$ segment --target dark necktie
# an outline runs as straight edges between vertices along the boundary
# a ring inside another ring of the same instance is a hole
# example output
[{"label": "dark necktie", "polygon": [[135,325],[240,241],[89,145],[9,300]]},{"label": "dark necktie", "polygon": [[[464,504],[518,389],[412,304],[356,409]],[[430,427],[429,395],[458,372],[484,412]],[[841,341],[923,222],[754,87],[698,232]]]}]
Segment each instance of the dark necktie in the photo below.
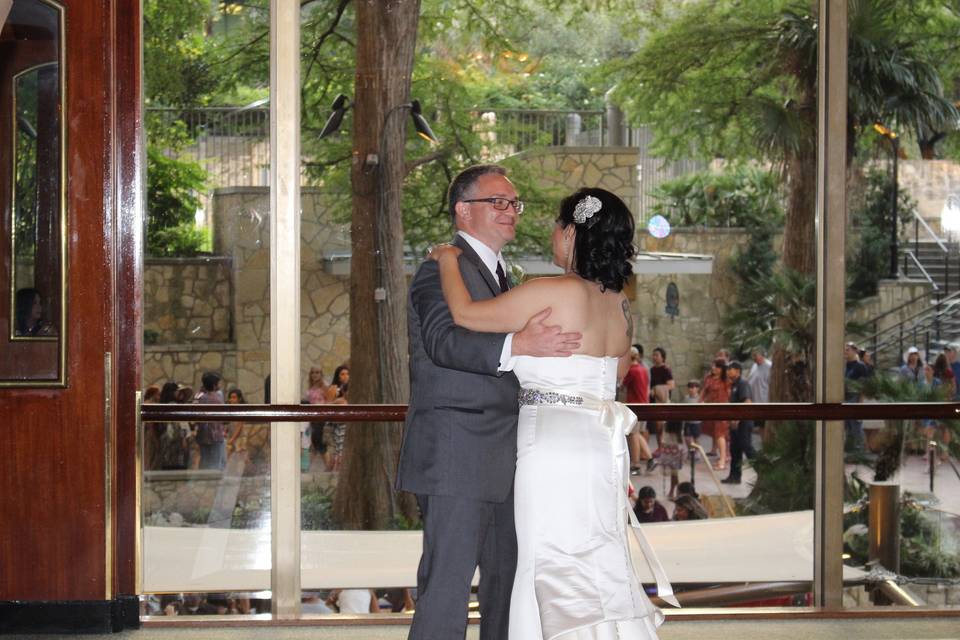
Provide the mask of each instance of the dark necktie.
[{"label": "dark necktie", "polygon": [[502,265],[498,260],[497,264],[496,273],[500,288],[502,292],[506,292],[509,288],[508,282]]}]

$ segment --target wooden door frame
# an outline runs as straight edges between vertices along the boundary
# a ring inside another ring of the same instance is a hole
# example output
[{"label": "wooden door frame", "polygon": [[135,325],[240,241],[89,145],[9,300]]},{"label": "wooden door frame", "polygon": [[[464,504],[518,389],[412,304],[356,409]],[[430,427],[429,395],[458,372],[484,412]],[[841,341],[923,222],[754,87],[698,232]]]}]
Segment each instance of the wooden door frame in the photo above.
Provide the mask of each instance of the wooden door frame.
[{"label": "wooden door frame", "polygon": [[[136,581],[138,509],[136,392],[140,389],[142,360],[142,265],[145,152],[142,103],[141,8],[137,0],[59,0],[65,8],[68,88],[66,92],[68,189],[67,196],[71,246],[83,239],[84,254],[69,250],[71,304],[83,303],[83,324],[74,313],[67,331],[83,339],[68,341],[68,385],[62,389],[0,389],[14,416],[24,415],[27,427],[8,422],[8,446],[22,445],[19,463],[37,461],[36,482],[23,485],[32,489],[7,501],[4,512],[28,515],[7,535],[8,550],[18,548],[14,536],[34,527],[41,544],[28,543],[50,557],[19,558],[0,591],[0,633],[37,632],[109,632],[139,626],[139,598]],[[83,486],[79,499],[53,528],[31,516],[48,492],[52,492],[54,510],[72,494],[72,486]],[[82,144],[71,138],[69,114],[82,113],[91,127]],[[58,407],[54,424],[28,415],[37,407]],[[72,415],[83,393],[85,402],[103,403],[88,415]],[[82,553],[82,562],[64,562],[74,550]],[[41,574],[32,574],[24,568],[34,560]],[[87,64],[76,64],[78,50],[84,51]],[[52,467],[51,455],[69,462]],[[79,478],[70,474],[94,472],[99,476]],[[47,574],[49,566],[57,566],[56,576]]]}]

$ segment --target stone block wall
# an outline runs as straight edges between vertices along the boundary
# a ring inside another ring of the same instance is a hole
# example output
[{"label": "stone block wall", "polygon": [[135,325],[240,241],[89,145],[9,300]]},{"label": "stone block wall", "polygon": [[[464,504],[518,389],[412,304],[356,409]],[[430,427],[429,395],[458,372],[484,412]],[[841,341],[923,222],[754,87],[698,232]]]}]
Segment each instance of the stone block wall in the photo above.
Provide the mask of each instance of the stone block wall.
[{"label": "stone block wall", "polygon": [[232,341],[233,320],[232,315],[233,294],[229,258],[209,256],[190,258],[146,258],[144,268],[144,331],[146,344],[226,343]]},{"label": "stone block wall", "polygon": [[[667,352],[667,362],[673,372],[679,390],[690,379],[701,379],[717,350],[727,346],[720,334],[720,322],[735,301],[736,279],[730,268],[730,259],[739,247],[747,243],[748,235],[743,229],[678,229],[666,238],[659,239],[640,233],[638,244],[641,251],[710,255],[714,256],[712,274],[639,274],[635,276],[636,285],[633,305],[635,341],[643,344],[647,361],[655,347],[660,346]],[[679,314],[672,318],[666,311],[666,289],[672,281],[679,289]],[[674,401],[681,397],[675,391]]]},{"label": "stone block wall", "polygon": [[[951,196],[960,198],[960,163],[949,160],[907,160],[899,162],[899,170],[898,182],[901,189],[906,190],[917,203],[918,212],[937,233],[941,233],[940,217],[947,199]],[[920,230],[921,240],[925,239],[923,229]]]},{"label": "stone block wall", "polygon": [[[214,251],[222,259],[209,261],[216,266],[217,284],[209,288],[213,266],[202,270],[196,261],[162,262],[149,269],[149,282],[145,291],[145,328],[160,327],[171,323],[162,318],[184,315],[182,332],[161,333],[156,343],[145,348],[144,384],[161,384],[169,379],[198,388],[204,370],[219,370],[224,377],[224,387],[239,386],[249,402],[261,402],[270,365],[270,291],[269,188],[263,187],[217,189],[213,195]],[[304,188],[301,197],[301,377],[305,381],[311,365],[320,365],[328,379],[337,365],[349,359],[349,278],[328,273],[324,256],[349,250],[348,223],[338,223],[325,213],[321,190]],[[205,304],[220,303],[216,291],[229,291],[230,340],[186,341],[183,334],[189,331],[192,317],[174,291],[209,291]]]},{"label": "stone block wall", "polygon": [[538,176],[541,188],[555,189],[564,194],[572,192],[584,186],[604,188],[618,195],[636,215],[637,211],[638,193],[637,169],[638,155],[636,149],[627,147],[604,148],[602,152],[592,147],[562,147],[543,152],[532,152],[524,155],[524,160],[532,166],[532,174]]},{"label": "stone block wall", "polygon": [[[225,377],[225,387],[238,385],[252,403],[263,400],[263,383],[270,366],[269,189],[262,187],[217,189],[213,196],[214,250],[222,258],[203,261],[152,261],[145,276],[146,325],[159,333],[157,344],[146,346],[144,384],[161,383],[171,379],[197,387],[204,369],[219,369]],[[712,274],[638,274],[631,292],[636,340],[644,344],[648,357],[654,346],[664,346],[678,383],[701,377],[717,349],[726,346],[720,335],[720,321],[735,301],[736,280],[730,269],[730,258],[749,238],[743,229],[678,229],[660,241],[641,231],[636,240],[641,251],[713,255]],[[349,223],[329,214],[322,190],[302,189],[301,298],[301,374],[304,381],[311,366],[319,363],[328,378],[337,365],[349,358],[349,277],[333,273],[325,256],[350,252]],[[527,156],[545,186],[570,191],[587,183],[616,192],[630,204],[638,199],[637,151],[631,148],[596,149],[568,147]],[[868,319],[917,295],[924,285],[918,283],[882,282],[880,295],[851,310],[851,319]],[[674,281],[680,292],[679,314],[674,318],[665,313],[666,288]],[[193,339],[209,324],[212,334],[208,340]],[[217,319],[226,316],[232,324],[228,332]],[[912,312],[907,308],[889,322]]]}]

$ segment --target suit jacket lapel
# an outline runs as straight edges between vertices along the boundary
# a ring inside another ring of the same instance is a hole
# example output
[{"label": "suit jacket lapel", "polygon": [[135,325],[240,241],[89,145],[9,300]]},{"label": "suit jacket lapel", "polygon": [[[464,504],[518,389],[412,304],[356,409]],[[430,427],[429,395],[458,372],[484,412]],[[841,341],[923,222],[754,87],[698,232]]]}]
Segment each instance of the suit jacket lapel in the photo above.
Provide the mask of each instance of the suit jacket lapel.
[{"label": "suit jacket lapel", "polygon": [[479,256],[465,239],[457,233],[454,240],[453,244],[461,249],[464,255],[478,270],[490,289],[491,293],[495,296],[501,293],[499,284]]}]

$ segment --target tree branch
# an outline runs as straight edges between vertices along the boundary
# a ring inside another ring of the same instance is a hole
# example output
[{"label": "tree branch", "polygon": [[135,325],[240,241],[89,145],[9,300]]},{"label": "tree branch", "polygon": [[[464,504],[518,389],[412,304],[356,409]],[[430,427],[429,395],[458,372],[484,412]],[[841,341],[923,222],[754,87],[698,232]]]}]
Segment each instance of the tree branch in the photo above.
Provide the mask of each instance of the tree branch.
[{"label": "tree branch", "polygon": [[405,163],[404,176],[409,175],[412,171],[418,167],[444,158],[449,155],[449,150],[445,148],[442,148],[435,151]]},{"label": "tree branch", "polygon": [[327,38],[335,34],[335,31],[345,11],[351,0],[340,0],[333,18],[327,29],[321,34],[313,45],[311,59],[307,67],[304,77],[309,77],[312,68],[319,56],[320,50]]}]

